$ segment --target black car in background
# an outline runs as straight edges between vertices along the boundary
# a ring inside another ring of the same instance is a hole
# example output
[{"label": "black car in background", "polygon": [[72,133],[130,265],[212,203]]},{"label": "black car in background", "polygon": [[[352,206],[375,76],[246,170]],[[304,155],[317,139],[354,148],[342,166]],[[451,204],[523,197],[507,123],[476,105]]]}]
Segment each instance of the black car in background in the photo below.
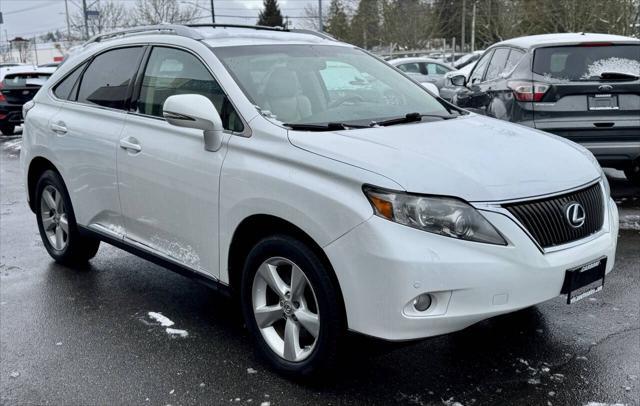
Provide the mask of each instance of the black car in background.
[{"label": "black car in background", "polygon": [[600,34],[569,33],[540,35],[516,38],[498,43],[487,49],[470,74],[468,80],[462,75],[451,78],[453,84],[464,87],[457,95],[455,102],[460,106],[482,114],[518,123],[556,134],[583,145],[591,151],[602,165],[623,170],[632,183],[640,184],[640,39]]},{"label": "black car in background", "polygon": [[15,127],[23,122],[22,111],[22,106],[33,98],[44,82],[50,77],[51,73],[34,71],[32,72],[20,72],[10,73],[5,76],[0,83],[0,132],[4,135],[11,135],[15,132]]}]

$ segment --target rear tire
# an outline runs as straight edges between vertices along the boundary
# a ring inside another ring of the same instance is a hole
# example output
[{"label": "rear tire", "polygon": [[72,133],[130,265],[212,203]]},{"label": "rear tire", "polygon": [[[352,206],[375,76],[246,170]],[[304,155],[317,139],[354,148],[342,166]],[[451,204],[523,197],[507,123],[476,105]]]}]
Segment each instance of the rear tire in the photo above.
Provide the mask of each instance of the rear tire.
[{"label": "rear tire", "polygon": [[640,186],[640,161],[635,161],[637,162],[632,163],[629,167],[624,170],[626,176],[628,180],[632,183],[637,186]]},{"label": "rear tire", "polygon": [[13,135],[15,131],[15,125],[13,124],[7,123],[3,123],[1,124],[0,125],[0,132],[4,135]]},{"label": "rear tire", "polygon": [[277,372],[294,377],[308,377],[328,371],[336,364],[338,357],[338,348],[345,331],[345,320],[336,287],[329,275],[330,270],[326,268],[321,259],[303,242],[287,235],[275,235],[259,241],[250,251],[243,270],[240,293],[244,319],[260,353]]},{"label": "rear tire", "polygon": [[36,186],[35,204],[38,227],[43,242],[50,256],[57,262],[67,265],[83,264],[96,255],[100,244],[99,240],[89,236],[81,235],[77,227],[75,216],[67,190],[61,177],[58,173],[52,170],[47,170],[41,176]]}]

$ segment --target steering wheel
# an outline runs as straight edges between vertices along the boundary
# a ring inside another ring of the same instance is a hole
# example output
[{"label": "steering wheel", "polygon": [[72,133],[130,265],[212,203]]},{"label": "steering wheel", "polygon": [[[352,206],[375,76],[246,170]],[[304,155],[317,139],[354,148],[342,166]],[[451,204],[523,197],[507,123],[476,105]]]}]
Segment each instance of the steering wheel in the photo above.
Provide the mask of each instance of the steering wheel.
[{"label": "steering wheel", "polygon": [[350,96],[345,96],[341,98],[340,98],[333,102],[329,104],[329,108],[334,108],[339,106],[349,101],[364,102],[364,100],[361,96],[357,95],[348,95]]}]

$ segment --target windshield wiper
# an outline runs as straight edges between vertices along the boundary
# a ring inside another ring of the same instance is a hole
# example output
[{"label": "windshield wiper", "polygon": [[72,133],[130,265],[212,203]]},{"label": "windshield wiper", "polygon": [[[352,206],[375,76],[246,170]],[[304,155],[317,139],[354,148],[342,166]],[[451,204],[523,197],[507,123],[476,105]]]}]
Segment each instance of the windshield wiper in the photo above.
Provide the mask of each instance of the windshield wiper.
[{"label": "windshield wiper", "polygon": [[369,128],[369,126],[344,123],[331,122],[326,124],[304,124],[286,123],[283,124],[293,130],[308,131],[326,131],[347,130],[353,128]]},{"label": "windshield wiper", "polygon": [[416,112],[412,112],[414,113],[409,113],[402,117],[395,118],[376,122],[372,122],[372,126],[387,126],[422,121],[422,117],[432,117],[439,118],[445,120],[456,118],[458,116],[452,115],[446,116],[435,114],[423,114]]},{"label": "windshield wiper", "polygon": [[602,72],[599,76],[600,79],[607,80],[619,80],[630,79],[634,80],[639,78],[640,76],[629,73],[621,72],[616,72],[610,71],[612,72]]}]

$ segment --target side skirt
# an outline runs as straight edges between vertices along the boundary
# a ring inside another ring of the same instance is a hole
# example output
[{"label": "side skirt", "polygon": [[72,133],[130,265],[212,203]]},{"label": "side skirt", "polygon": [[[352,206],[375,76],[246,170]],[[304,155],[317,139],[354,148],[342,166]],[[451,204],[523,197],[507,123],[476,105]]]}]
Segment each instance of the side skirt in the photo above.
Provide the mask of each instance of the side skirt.
[{"label": "side skirt", "polygon": [[176,262],[171,261],[151,252],[137,247],[123,240],[107,235],[86,227],[79,225],[77,227],[82,235],[87,235],[128,252],[132,254],[147,260],[155,264],[180,274],[191,279],[193,279],[203,284],[227,297],[231,297],[234,291],[227,285],[221,282],[216,279],[195,271]]}]

